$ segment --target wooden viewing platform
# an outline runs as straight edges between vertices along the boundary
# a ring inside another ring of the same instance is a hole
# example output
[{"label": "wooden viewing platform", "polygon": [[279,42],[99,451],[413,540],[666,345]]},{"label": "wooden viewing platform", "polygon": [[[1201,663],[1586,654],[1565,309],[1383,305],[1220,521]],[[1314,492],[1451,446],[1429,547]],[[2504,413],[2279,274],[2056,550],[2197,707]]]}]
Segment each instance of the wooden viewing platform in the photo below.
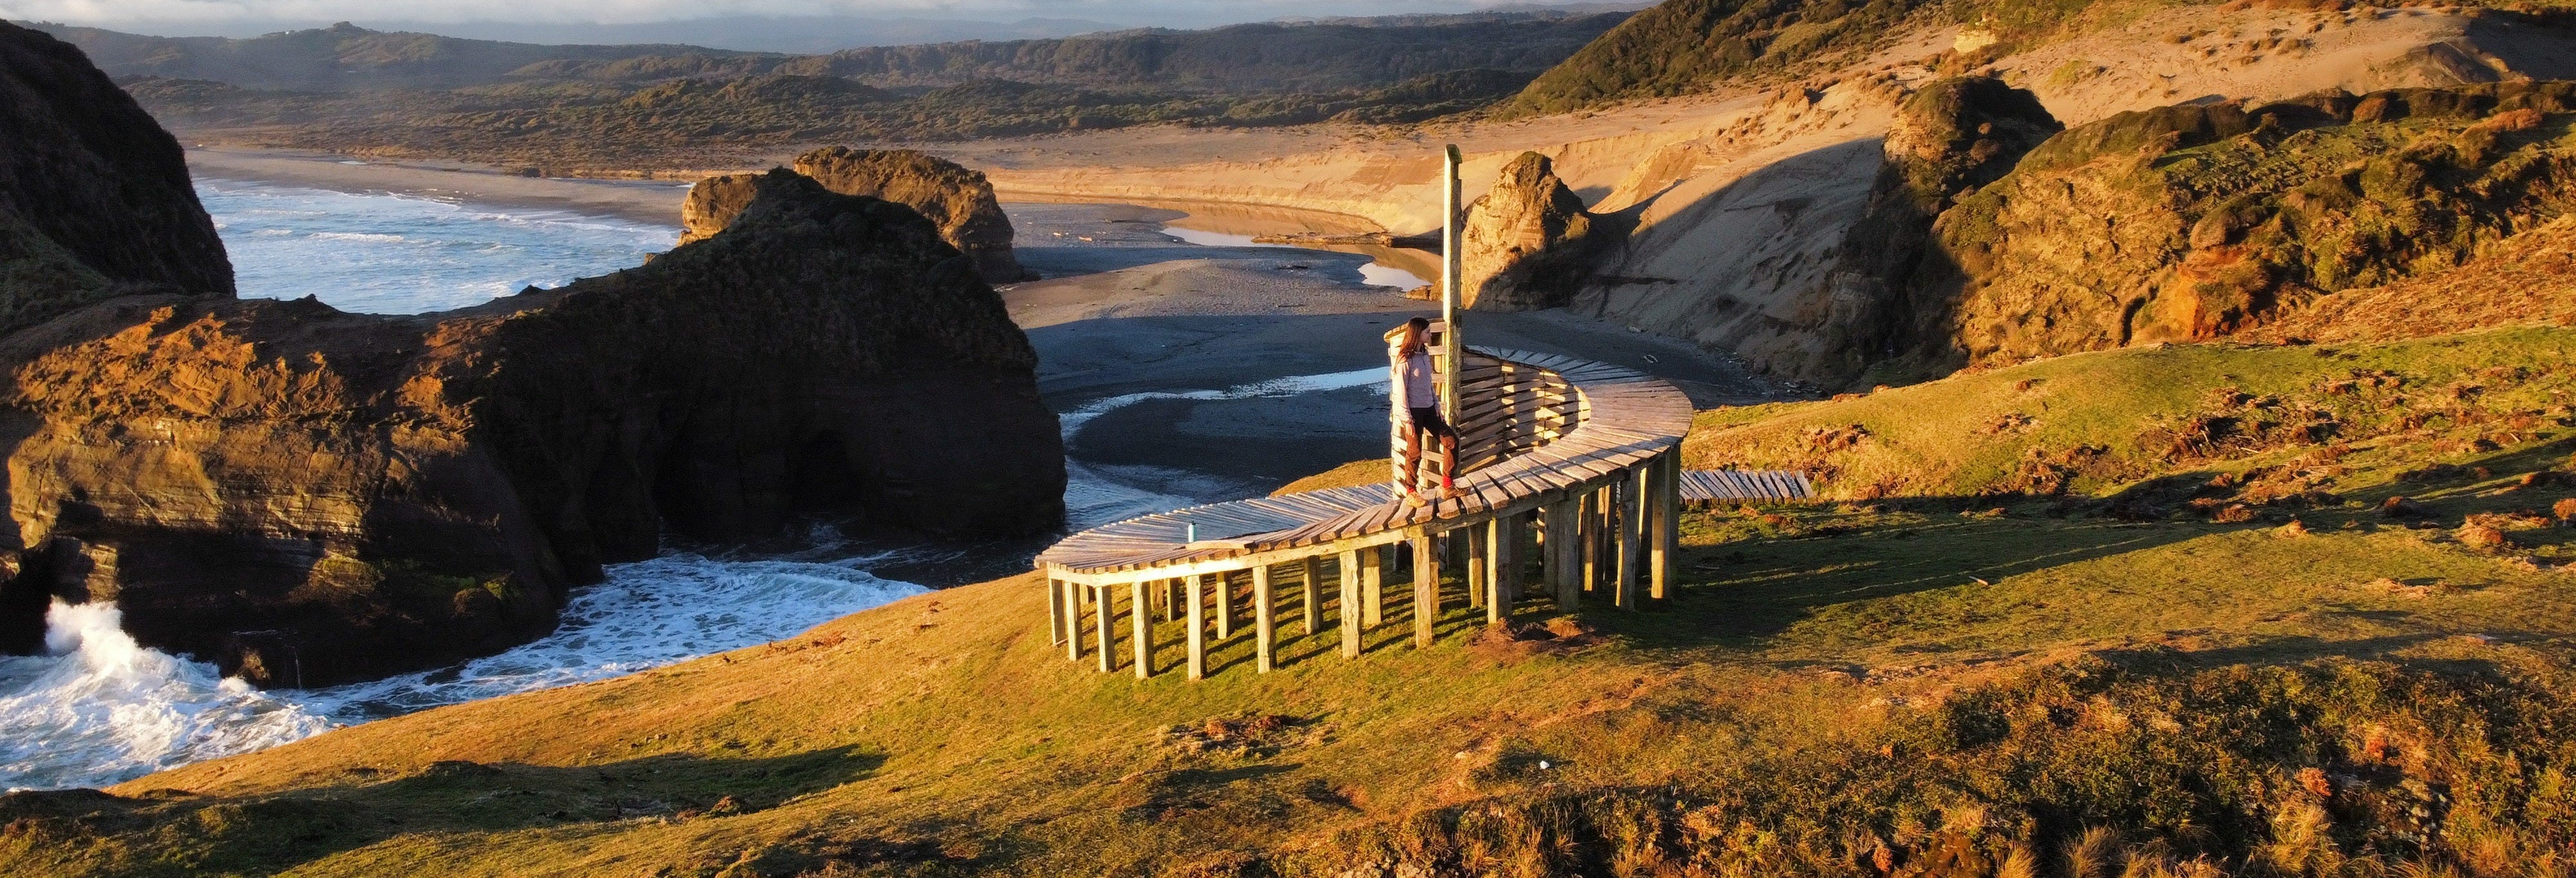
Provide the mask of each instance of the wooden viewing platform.
[{"label": "wooden viewing platform", "polygon": [[1503,620],[1522,599],[1525,578],[1562,609],[1576,609],[1586,593],[1623,609],[1667,596],[1678,540],[1679,446],[1694,413],[1686,395],[1668,383],[1622,367],[1537,353],[1473,348],[1460,352],[1448,400],[1459,414],[1457,498],[1407,506],[1393,484],[1331,489],[1194,507],[1132,519],[1074,534],[1037,556],[1050,583],[1051,636],[1074,661],[1091,652],[1104,673],[1119,667],[1118,598],[1126,595],[1129,665],[1140,678],[1154,674],[1154,648],[1169,622],[1184,623],[1189,678],[1205,676],[1210,639],[1233,638],[1247,588],[1258,670],[1273,669],[1280,584],[1294,581],[1307,634],[1321,632],[1328,568],[1335,587],[1340,654],[1359,656],[1364,632],[1383,623],[1384,587],[1396,569],[1390,550],[1403,543],[1412,549],[1412,638],[1418,648],[1432,644],[1444,563],[1463,560],[1469,606],[1482,606],[1489,622]]}]

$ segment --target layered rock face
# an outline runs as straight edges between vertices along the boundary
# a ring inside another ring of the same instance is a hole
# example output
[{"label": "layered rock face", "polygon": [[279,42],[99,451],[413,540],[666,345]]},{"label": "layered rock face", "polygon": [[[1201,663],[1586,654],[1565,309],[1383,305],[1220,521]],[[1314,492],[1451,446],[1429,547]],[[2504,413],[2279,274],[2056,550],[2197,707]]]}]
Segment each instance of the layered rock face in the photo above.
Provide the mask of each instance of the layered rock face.
[{"label": "layered rock face", "polygon": [[1506,165],[1492,189],[1468,206],[1461,259],[1462,302],[1472,310],[1523,311],[1563,306],[1571,300],[1590,267],[1593,221],[1580,198],[1555,175],[1550,158],[1535,152],[1525,152]]},{"label": "layered rock face", "polygon": [[[1033,279],[1012,254],[1013,230],[984,174],[915,150],[854,150],[838,146],[806,152],[795,160],[793,169],[839,194],[871,196],[910,206],[935,223],[943,240],[973,258],[984,281],[997,284]],[[749,201],[753,175],[729,175],[707,179],[693,188],[683,207],[684,243],[706,237],[725,227]]]},{"label": "layered rock face", "polygon": [[1928,83],[1905,96],[1881,145],[1884,158],[1864,211],[1835,250],[1836,269],[1824,282],[1834,320],[1816,330],[1834,339],[1826,346],[1834,358],[1813,363],[1810,377],[1850,380],[1893,352],[1917,349],[1928,338],[1947,338],[1945,302],[1924,300],[1920,275],[1945,273],[1948,263],[1932,242],[1933,221],[1959,199],[2006,175],[2020,158],[2063,129],[2032,94],[1989,76],[1946,78]]},{"label": "layered rock face", "polygon": [[232,270],[211,222],[197,202],[179,144],[72,46],[42,33],[0,22],[0,129],[9,140],[0,153],[0,332],[23,327],[74,307],[124,293],[158,291],[189,295],[230,297],[234,289]]},{"label": "layered rock face", "polygon": [[1948,270],[1919,273],[1917,295],[1942,304],[1944,327],[1930,356],[1956,363],[1995,363],[2138,343],[2203,340],[2257,328],[2289,308],[2337,290],[2382,285],[2459,264],[2504,238],[2576,209],[2576,152],[2564,135],[2576,115],[2576,82],[2506,82],[2437,89],[2403,89],[2356,96],[2334,93],[2260,106],[2179,106],[2119,115],[2069,130],[2028,154],[2012,172],[1941,215],[1935,233]]},{"label": "layered rock face", "polygon": [[262,685],[319,685],[432,666],[506,647],[549,629],[566,586],[599,580],[602,565],[651,557],[663,535],[718,542],[767,535],[800,513],[855,517],[867,524],[979,534],[1026,534],[1059,524],[1064,476],[1056,418],[1036,398],[1033,351],[969,261],[913,209],[871,198],[841,196],[783,170],[748,181],[752,197],[724,232],[678,248],[645,266],[459,311],[417,316],[349,315],[317,303],[144,296],[104,301],[0,340],[11,520],[0,547],[20,550],[18,585],[120,603],[129,629],[144,643],[213,658]]}]

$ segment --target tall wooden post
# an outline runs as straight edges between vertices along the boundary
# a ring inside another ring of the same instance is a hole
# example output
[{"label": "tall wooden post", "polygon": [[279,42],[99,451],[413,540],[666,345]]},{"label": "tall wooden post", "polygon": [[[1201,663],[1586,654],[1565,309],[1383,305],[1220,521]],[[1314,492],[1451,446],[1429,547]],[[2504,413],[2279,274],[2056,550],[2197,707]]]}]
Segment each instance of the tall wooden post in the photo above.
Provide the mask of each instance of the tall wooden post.
[{"label": "tall wooden post", "polygon": [[1184,583],[1180,578],[1162,581],[1161,588],[1164,593],[1165,622],[1177,622],[1181,620],[1183,613],[1182,605],[1184,601]]},{"label": "tall wooden post", "polygon": [[1471,539],[1485,546],[1484,556],[1470,560],[1471,593],[1484,592],[1483,599],[1476,603],[1486,608],[1487,624],[1496,624],[1509,616],[1509,601],[1502,591],[1503,560],[1508,554],[1507,539],[1502,516],[1495,516],[1481,526],[1471,526]]},{"label": "tall wooden post", "polygon": [[1412,538],[1414,561],[1414,583],[1413,608],[1415,644],[1416,648],[1428,648],[1434,644],[1436,621],[1440,612],[1440,562],[1436,546],[1436,538],[1427,530],[1415,532]]},{"label": "tall wooden post", "polygon": [[1092,586],[1094,607],[1096,613],[1099,642],[1098,657],[1098,669],[1105,673],[1113,671],[1115,663],[1115,636],[1112,620],[1114,609],[1114,595],[1106,584]]},{"label": "tall wooden post", "polygon": [[1643,557],[1644,527],[1644,510],[1652,479],[1650,466],[1636,466],[1624,473],[1621,482],[1622,496],[1618,505],[1619,527],[1618,577],[1616,599],[1619,608],[1632,610],[1637,609]]},{"label": "tall wooden post", "polygon": [[1255,617],[1256,661],[1258,672],[1267,673],[1274,668],[1274,650],[1276,638],[1275,611],[1275,597],[1270,569],[1268,564],[1252,567],[1251,575]]},{"label": "tall wooden post", "polygon": [[1068,660],[1079,662],[1082,651],[1082,611],[1079,586],[1069,581],[1057,581],[1066,613],[1065,647]]},{"label": "tall wooden post", "polygon": [[1201,575],[1187,576],[1187,679],[1199,680],[1204,678],[1207,664],[1206,659],[1205,577]]},{"label": "tall wooden post", "polygon": [[1383,623],[1383,582],[1387,567],[1386,546],[1373,546],[1358,550],[1361,557],[1360,577],[1362,590],[1361,602],[1362,612],[1362,628],[1374,629]]},{"label": "tall wooden post", "polygon": [[1581,499],[1576,530],[1580,553],[1579,564],[1579,578],[1582,591],[1592,591],[1601,580],[1602,561],[1601,550],[1604,516],[1601,490],[1588,491]]},{"label": "tall wooden post", "polygon": [[1153,652],[1154,646],[1151,630],[1152,622],[1148,581],[1140,579],[1131,584],[1130,612],[1135,676],[1139,679],[1149,678],[1153,672]]},{"label": "tall wooden post", "polygon": [[[1462,356],[1462,332],[1460,312],[1464,304],[1462,291],[1463,209],[1461,202],[1461,151],[1451,143],[1444,150],[1443,215],[1442,318],[1445,329],[1442,335],[1443,359],[1440,400],[1441,412],[1445,421],[1453,425],[1458,424],[1459,404],[1456,391]],[[1456,466],[1453,458],[1447,465]]]},{"label": "tall wooden post", "polygon": [[1560,612],[1579,611],[1581,588],[1579,578],[1579,539],[1577,535],[1579,515],[1579,500],[1570,498],[1547,507],[1546,520],[1548,547],[1546,562],[1547,576],[1554,589]]},{"label": "tall wooden post", "polygon": [[1494,594],[1493,600],[1500,608],[1495,615],[1496,620],[1508,619],[1520,597],[1521,553],[1526,537],[1523,515],[1497,516],[1494,521],[1492,589]]},{"label": "tall wooden post", "polygon": [[1675,449],[1657,460],[1655,486],[1650,493],[1651,513],[1649,517],[1652,533],[1649,539],[1650,558],[1648,564],[1651,580],[1650,597],[1658,602],[1671,598],[1673,568],[1678,556],[1678,487],[1681,462],[1679,450]]},{"label": "tall wooden post", "polygon": [[1360,552],[1355,550],[1341,552],[1337,560],[1337,569],[1339,585],[1339,650],[1344,659],[1357,658],[1361,653],[1365,631],[1361,618],[1361,604],[1359,582]]},{"label": "tall wooden post", "polygon": [[1220,642],[1232,637],[1235,617],[1233,570],[1214,575],[1216,591],[1215,596],[1215,611],[1216,615],[1215,636]]},{"label": "tall wooden post", "polygon": [[1491,534],[1491,519],[1484,526],[1470,525],[1465,531],[1467,539],[1460,541],[1466,544],[1465,575],[1470,609],[1486,607],[1492,549]]},{"label": "tall wooden post", "polygon": [[1049,617],[1051,645],[1061,645],[1064,641],[1064,618],[1061,580],[1050,578],[1047,581]]},{"label": "tall wooden post", "polygon": [[1310,637],[1318,634],[1322,596],[1320,577],[1322,567],[1320,558],[1308,557],[1302,561],[1302,573],[1301,580],[1304,633]]}]

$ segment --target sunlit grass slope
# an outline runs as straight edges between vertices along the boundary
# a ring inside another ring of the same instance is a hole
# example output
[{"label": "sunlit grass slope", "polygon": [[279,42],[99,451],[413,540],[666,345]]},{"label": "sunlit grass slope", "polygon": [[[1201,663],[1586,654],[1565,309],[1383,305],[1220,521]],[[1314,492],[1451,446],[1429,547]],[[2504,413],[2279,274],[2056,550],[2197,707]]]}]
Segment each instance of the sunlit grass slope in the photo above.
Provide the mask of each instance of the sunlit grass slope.
[{"label": "sunlit grass slope", "polygon": [[[2566,874],[2557,857],[2576,836],[2573,580],[2566,428],[2546,412],[2572,330],[2515,331],[2346,349],[2181,347],[2074,357],[1850,399],[1706,414],[1691,449],[1700,458],[1787,465],[1811,429],[1864,425],[1868,437],[1824,461],[1885,491],[1875,500],[1690,514],[1677,596],[1642,614],[1588,607],[1574,624],[1543,602],[1525,606],[1518,639],[1486,633],[1453,592],[1435,649],[1411,649],[1400,601],[1361,659],[1344,662],[1286,612],[1285,668],[1256,675],[1243,637],[1219,650],[1211,680],[1101,674],[1049,645],[1040,585],[1028,575],[921,596],[832,622],[793,639],[616,680],[426,712],[89,793],[16,794],[0,800],[0,874],[599,875],[2385,875],[2416,867],[2481,875]],[[2340,444],[2343,474],[2294,503],[2221,516],[2168,491],[2157,515],[2106,515],[2090,504],[2168,477],[2204,483]],[[2196,417],[2228,385],[2258,412],[2312,400],[2348,427],[2167,459],[2135,436],[2142,421]],[[2088,444],[2136,472],[2075,480],[2066,497],[1989,494],[2027,449]],[[2366,406],[2317,386],[2377,369],[2403,378]],[[1975,426],[2012,411],[2033,417],[2018,432],[1979,434]]]}]

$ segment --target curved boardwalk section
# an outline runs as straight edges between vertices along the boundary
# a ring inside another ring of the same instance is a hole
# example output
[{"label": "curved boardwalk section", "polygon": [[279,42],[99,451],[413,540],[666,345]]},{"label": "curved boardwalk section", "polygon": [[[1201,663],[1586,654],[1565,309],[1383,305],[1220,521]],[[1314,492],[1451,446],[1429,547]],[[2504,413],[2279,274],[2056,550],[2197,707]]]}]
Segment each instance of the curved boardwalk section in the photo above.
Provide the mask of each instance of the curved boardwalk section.
[{"label": "curved boardwalk section", "polygon": [[1051,586],[1051,631],[1070,659],[1092,654],[1103,672],[1128,664],[1140,678],[1154,673],[1155,648],[1169,623],[1184,624],[1189,677],[1203,677],[1210,640],[1235,637],[1241,606],[1249,604],[1258,669],[1271,670],[1282,604],[1297,610],[1307,634],[1321,633],[1324,608],[1334,607],[1342,655],[1358,656],[1364,633],[1390,616],[1385,587],[1408,555],[1412,596],[1407,606],[1417,647],[1431,644],[1443,594],[1442,567],[1460,564],[1466,603],[1500,622],[1527,596],[1574,610],[1587,594],[1624,608],[1664,595],[1677,542],[1678,444],[1691,425],[1692,408],[1685,394],[1662,380],[1607,364],[1526,352],[1471,348],[1460,363],[1457,393],[1460,469],[1455,497],[1420,506],[1403,503],[1393,484],[1323,490],[1188,508],[1123,521],[1073,535],[1037,556]]}]

